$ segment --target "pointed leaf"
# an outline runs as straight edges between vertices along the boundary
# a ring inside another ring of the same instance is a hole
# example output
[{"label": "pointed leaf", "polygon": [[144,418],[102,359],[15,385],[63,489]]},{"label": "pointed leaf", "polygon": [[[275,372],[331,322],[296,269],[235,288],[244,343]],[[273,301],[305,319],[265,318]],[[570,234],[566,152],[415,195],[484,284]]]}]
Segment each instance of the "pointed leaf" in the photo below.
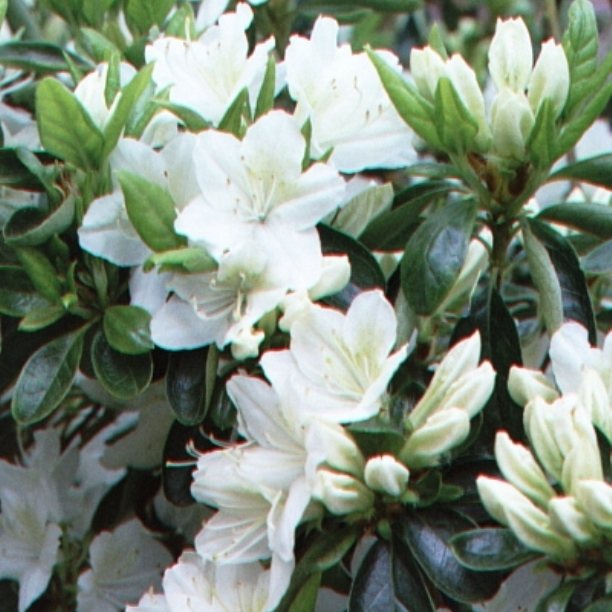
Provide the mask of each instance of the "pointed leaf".
[{"label": "pointed leaf", "polygon": [[549,168],[558,156],[556,152],[556,146],[555,146],[557,130],[554,108],[552,101],[547,98],[540,106],[538,110],[534,125],[529,135],[526,146],[529,153],[530,159],[536,168]]},{"label": "pointed leaf", "polygon": [[0,65],[35,73],[55,73],[68,71],[69,67],[63,53],[68,53],[71,60],[80,68],[88,70],[94,68],[89,63],[74,53],[66,52],[60,47],[47,42],[31,41],[10,41],[0,45]]},{"label": "pointed leaf", "polygon": [[274,98],[276,83],[276,63],[273,55],[270,55],[267,63],[263,81],[256,103],[255,116],[255,120],[272,109],[274,102]]},{"label": "pointed leaf", "polygon": [[47,257],[40,251],[32,247],[19,247],[14,249],[15,254],[32,283],[38,292],[50,302],[55,302],[59,300],[61,296],[62,288],[55,269]]},{"label": "pointed leaf", "polygon": [[212,124],[195,111],[193,109],[166,101],[162,100],[156,100],[156,104],[161,108],[167,110],[176,116],[185,126],[189,132],[197,133],[209,128],[213,125]]},{"label": "pointed leaf", "polygon": [[71,388],[78,366],[81,355],[83,343],[83,333],[78,331],[60,337],[53,340],[36,351],[26,362],[16,383],[11,404],[11,409],[13,416],[17,422],[23,425],[30,425],[43,419],[51,413],[65,397]]},{"label": "pointed leaf", "polygon": [[189,351],[182,351],[172,352],[169,356],[166,378],[166,394],[177,419],[182,424],[188,426],[200,424],[206,415],[206,368],[208,348]]},{"label": "pointed leaf", "polygon": [[111,306],[104,311],[103,326],[105,336],[111,347],[122,353],[130,355],[136,355],[149,352],[154,346],[150,336],[150,326],[151,316],[148,311],[137,306]]},{"label": "pointed leaf", "polygon": [[231,133],[240,139],[246,130],[246,126],[245,117],[248,118],[250,114],[249,97],[248,89],[245,86],[238,94],[229,107],[220,121],[218,127],[219,130]]},{"label": "pointed leaf", "polygon": [[462,101],[448,77],[441,77],[436,85],[434,111],[434,119],[438,136],[445,149],[452,153],[462,154],[474,148],[475,137],[478,131],[478,125],[473,117]]},{"label": "pointed leaf", "polygon": [[0,313],[13,317],[23,317],[30,311],[45,306],[50,305],[48,301],[37,293],[31,281],[26,273],[20,268],[16,266],[0,266]]},{"label": "pointed leaf", "polygon": [[125,10],[125,17],[130,30],[136,34],[146,34],[152,26],[162,24],[168,13],[174,4],[174,0],[127,0]]},{"label": "pointed leaf", "polygon": [[558,223],[584,232],[588,232],[603,239],[612,239],[612,207],[605,205],[585,202],[581,203],[570,203],[568,202],[547,207],[538,214],[537,218]]},{"label": "pointed leaf", "polygon": [[50,304],[48,303],[32,309],[22,318],[19,324],[19,330],[29,332],[29,333],[41,330],[48,327],[62,318],[66,315],[66,310],[62,303],[58,303]]},{"label": "pointed leaf", "polygon": [[587,256],[582,259],[582,268],[585,274],[597,275],[610,274],[612,273],[612,240],[609,240],[590,251]]},{"label": "pointed leaf", "polygon": [[609,190],[612,189],[612,153],[604,153],[563,167],[556,171],[550,176],[549,180],[562,179],[570,179],[602,186]]}]

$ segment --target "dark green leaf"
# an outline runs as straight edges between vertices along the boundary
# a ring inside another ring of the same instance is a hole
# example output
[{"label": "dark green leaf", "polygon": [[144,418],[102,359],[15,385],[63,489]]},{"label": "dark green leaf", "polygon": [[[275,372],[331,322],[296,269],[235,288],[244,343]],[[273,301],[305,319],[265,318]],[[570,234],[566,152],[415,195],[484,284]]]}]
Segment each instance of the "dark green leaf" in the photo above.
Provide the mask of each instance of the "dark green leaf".
[{"label": "dark green leaf", "polygon": [[539,213],[538,218],[568,226],[584,232],[588,232],[601,238],[606,239],[612,239],[612,207],[599,204],[583,202],[585,203],[567,203],[559,204],[547,207]]},{"label": "dark green leaf", "polygon": [[515,536],[511,530],[502,528],[485,528],[467,531],[453,536],[450,541],[451,549],[462,565],[476,571],[485,571],[506,570],[514,568],[540,555],[532,550],[526,548]]},{"label": "dark green leaf", "polygon": [[478,131],[478,124],[466,107],[455,90],[449,78],[443,77],[438,80],[435,93],[434,114],[434,120],[439,139],[446,150],[452,153],[462,154],[474,148],[475,138]]},{"label": "dark green leaf", "polygon": [[75,201],[73,196],[70,196],[63,201],[61,205],[49,214],[45,213],[38,208],[28,207],[21,208],[15,211],[6,224],[3,231],[6,243],[11,246],[35,246],[42,245],[55,234],[61,233],[71,225],[74,217],[75,209]]},{"label": "dark green leaf", "polygon": [[324,303],[346,310],[356,295],[364,290],[377,287],[384,288],[385,280],[378,264],[370,252],[360,242],[341,232],[320,223],[317,227],[321,241],[323,254],[327,255],[338,254],[347,254],[351,267],[351,274],[349,282],[343,290],[332,296],[324,299]]},{"label": "dark green leaf", "polygon": [[150,336],[150,327],[151,315],[145,310],[137,306],[123,306],[119,305],[107,308],[104,313],[103,326],[105,337],[112,348],[124,354],[135,355],[146,353],[155,347]]},{"label": "dark green leaf", "polygon": [[554,107],[551,100],[546,99],[539,107],[534,125],[529,135],[526,145],[530,159],[536,168],[549,168],[558,156],[556,154],[556,144],[555,146],[557,131]]},{"label": "dark green leaf", "polygon": [[[17,154],[17,150],[12,148],[0,148],[0,186],[4,186],[19,189],[26,189],[32,191],[42,191],[44,186],[41,182],[19,158]],[[38,154],[42,157],[45,154]],[[44,156],[45,159],[50,156]]]},{"label": "dark green leaf", "polygon": [[19,331],[31,332],[38,331],[48,327],[62,318],[66,315],[66,310],[62,303],[48,304],[48,303],[31,310],[23,317],[19,324]]},{"label": "dark green leaf", "polygon": [[36,116],[42,144],[51,153],[85,170],[97,168],[101,161],[104,144],[103,135],[93,122],[90,116],[77,99],[68,89],[58,81],[52,78],[46,78],[38,85],[36,93]]},{"label": "dark green leaf", "polygon": [[53,340],[36,351],[26,362],[16,383],[11,404],[12,415],[19,424],[28,425],[38,422],[50,414],[66,396],[70,389],[76,373],[81,355],[83,342],[83,333],[78,331],[60,337]]},{"label": "dark green leaf", "polygon": [[375,250],[389,251],[402,249],[421,221],[421,213],[425,207],[437,198],[447,194],[457,187],[445,181],[426,181],[409,187],[396,195],[393,209],[378,216],[370,222],[359,238],[361,242],[369,248]]},{"label": "dark green leaf", "polygon": [[556,272],[561,290],[564,319],[577,321],[586,327],[589,332],[589,340],[592,344],[596,344],[596,332],[593,312],[586,281],[577,256],[571,244],[562,236],[549,226],[535,219],[530,219],[529,225],[533,233],[546,249]]},{"label": "dark green leaf", "polygon": [[410,550],[421,568],[431,581],[446,595],[459,602],[472,603],[489,599],[497,592],[503,575],[495,572],[480,573],[469,570],[461,565],[452,553],[449,542],[452,536],[472,526],[468,521],[453,513],[428,508],[419,512],[410,512],[398,521],[398,537]]},{"label": "dark green leaf", "polygon": [[434,110],[432,105],[419,94],[415,87],[407,82],[400,72],[395,70],[381,57],[371,50],[367,50],[368,55],[374,64],[383,85],[397,111],[404,121],[426,142],[436,149],[444,148],[439,138],[434,122]]},{"label": "dark green leaf", "polygon": [[256,119],[271,110],[273,106],[276,83],[276,62],[273,56],[270,55],[267,63],[263,81],[256,103],[255,118]]},{"label": "dark green leaf", "polygon": [[125,15],[127,23],[131,31],[137,34],[146,34],[153,25],[161,25],[174,4],[174,0],[127,0],[125,11]]},{"label": "dark green leaf", "polygon": [[[54,73],[68,71],[69,67],[64,56],[64,50],[60,47],[46,42],[30,41],[11,41],[0,45],[0,65],[23,70],[28,72],[45,73]],[[91,65],[75,54],[66,52],[74,63],[79,67],[85,69],[92,69]]]},{"label": "dark green leaf", "polygon": [[27,274],[21,269],[15,266],[0,266],[0,313],[14,317],[23,317],[30,311],[49,305],[48,301],[37,293]]},{"label": "dark green leaf", "polygon": [[97,378],[104,388],[115,397],[122,400],[132,399],[140,394],[147,388],[151,381],[153,373],[153,365],[150,353],[138,355],[127,355],[114,350],[107,341],[103,333],[98,333],[92,343],[91,356],[92,365]]},{"label": "dark green leaf", "polygon": [[594,602],[584,609],[584,612],[609,612],[612,608],[612,593],[601,598]]},{"label": "dark green leaf", "polygon": [[174,221],[176,217],[176,212],[173,200],[169,193],[161,187],[138,175],[126,172],[120,172],[118,176],[124,196],[128,216],[134,227],[144,242],[154,251],[165,251],[180,248],[186,244],[186,240],[176,235],[174,228]]},{"label": "dark green leaf", "polygon": [[15,254],[32,283],[38,292],[50,302],[55,302],[59,300],[61,296],[62,288],[55,269],[47,257],[40,251],[32,247],[19,247],[14,249]]},{"label": "dark green leaf", "polygon": [[200,424],[204,419],[206,412],[206,367],[208,348],[187,351],[172,352],[169,356],[166,380],[166,392],[168,399],[178,421],[187,426]]},{"label": "dark green leaf", "polygon": [[250,117],[249,91],[246,87],[241,90],[228,108],[218,125],[218,129],[232,134],[239,138],[242,137],[246,130],[247,122]]},{"label": "dark green leaf", "polygon": [[450,203],[431,214],[419,227],[408,241],[401,266],[401,279],[403,291],[410,306],[417,314],[428,315],[433,313],[442,302],[452,287],[463,265],[475,220],[476,208],[473,203],[462,201]]},{"label": "dark green leaf", "polygon": [[376,417],[375,418],[360,422],[354,423],[347,428],[355,440],[365,457],[385,453],[397,454],[406,441],[403,432],[398,428],[393,427],[391,424]]},{"label": "dark green leaf", "polygon": [[582,268],[585,274],[601,275],[612,273],[612,240],[608,240],[591,251],[587,256],[582,259]]},{"label": "dark green leaf", "polygon": [[312,612],[316,607],[316,603],[321,582],[322,575],[319,571],[309,576],[299,590],[289,607],[288,612]]},{"label": "dark green leaf", "polygon": [[543,599],[538,603],[535,612],[564,612],[577,586],[576,582],[568,582],[562,584],[551,592]]},{"label": "dark green leaf", "polygon": [[612,153],[604,153],[563,167],[556,171],[551,175],[549,180],[560,179],[570,179],[602,186],[608,189],[612,189]]}]

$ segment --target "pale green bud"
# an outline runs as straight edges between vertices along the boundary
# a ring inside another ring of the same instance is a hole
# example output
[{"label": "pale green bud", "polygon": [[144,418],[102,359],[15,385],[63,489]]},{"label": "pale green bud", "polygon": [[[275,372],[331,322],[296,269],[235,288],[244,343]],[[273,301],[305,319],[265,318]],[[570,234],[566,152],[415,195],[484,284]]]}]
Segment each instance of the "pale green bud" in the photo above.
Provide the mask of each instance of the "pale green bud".
[{"label": "pale green bud", "polygon": [[470,421],[469,416],[465,411],[458,408],[450,408],[431,415],[422,426],[412,433],[401,451],[401,458],[410,468],[414,469],[437,465],[439,461],[440,455],[460,444],[467,438],[470,428]]},{"label": "pale green bud", "polygon": [[503,480],[492,478],[485,476],[479,476],[476,481],[478,493],[485,508],[490,515],[499,523],[508,526],[508,521],[506,514],[506,510],[509,504],[528,507],[533,505],[531,501],[513,485]]},{"label": "pale green bud", "polygon": [[439,404],[443,399],[451,385],[463,375],[477,367],[480,355],[481,345],[480,335],[477,330],[473,335],[453,346],[438,366],[432,379],[425,393],[408,417],[410,425],[415,429],[421,426],[432,412],[438,409]]},{"label": "pale green bud", "polygon": [[592,545],[596,543],[599,538],[598,530],[593,523],[580,508],[575,498],[571,497],[557,497],[551,500],[548,509],[551,526],[557,531],[567,536],[576,542],[582,545]]},{"label": "pale green bud", "polygon": [[504,89],[498,93],[493,102],[491,109],[491,124],[494,149],[499,156],[517,159],[522,159],[525,154],[525,145],[535,121],[534,115],[524,93],[520,92],[514,92],[508,89]]},{"label": "pale green bud", "polygon": [[498,91],[507,88],[516,93],[523,93],[527,85],[533,65],[533,53],[530,36],[524,21],[520,18],[504,20],[497,20],[495,33],[488,52],[489,62],[489,71],[492,79]]},{"label": "pale green bud", "polygon": [[555,438],[556,416],[557,411],[541,397],[537,396],[525,406],[524,419],[525,429],[536,456],[545,469],[556,481],[560,481],[564,457]]},{"label": "pale green bud", "polygon": [[375,495],[360,481],[348,475],[322,469],[317,471],[312,494],[314,498],[322,502],[331,513],[337,515],[344,515],[359,512],[366,512],[373,506]]},{"label": "pale green bud", "polygon": [[465,411],[470,418],[474,417],[484,406],[493,392],[496,374],[489,361],[484,361],[479,367],[463,375],[450,386],[440,405],[438,410],[442,410],[450,408],[459,408]]},{"label": "pale green bud", "polygon": [[412,76],[419,91],[428,100],[433,101],[438,81],[445,74],[445,63],[441,56],[435,51],[430,46],[421,49],[413,48],[410,57],[410,68]]},{"label": "pale green bud", "polygon": [[398,497],[404,493],[407,487],[410,473],[407,467],[398,461],[390,454],[371,457],[366,464],[364,473],[366,485],[371,489],[378,492],[395,497]]},{"label": "pale green bud", "polygon": [[535,503],[542,508],[546,508],[548,501],[556,494],[548,482],[545,475],[529,450],[522,445],[513,442],[506,432],[498,432],[495,441],[495,455],[499,468],[506,479]]},{"label": "pale green bud", "polygon": [[612,409],[610,405],[610,400],[604,383],[600,374],[591,368],[585,368],[582,372],[581,382],[578,393],[581,402],[589,414],[592,421],[607,438],[612,443]]},{"label": "pale green bud", "polygon": [[560,115],[567,99],[569,90],[570,79],[568,62],[562,46],[551,39],[542,44],[541,51],[530,78],[528,85],[528,100],[535,114],[544,100],[550,100],[553,105],[555,117]]},{"label": "pale green bud", "polygon": [[580,507],[595,524],[604,529],[612,531],[612,486],[600,480],[583,480],[575,486],[575,496]]},{"label": "pale green bud", "polygon": [[513,400],[519,405],[524,406],[535,397],[539,397],[548,402],[554,401],[558,396],[556,389],[545,375],[538,371],[520,367],[512,366],[508,378],[508,390]]}]

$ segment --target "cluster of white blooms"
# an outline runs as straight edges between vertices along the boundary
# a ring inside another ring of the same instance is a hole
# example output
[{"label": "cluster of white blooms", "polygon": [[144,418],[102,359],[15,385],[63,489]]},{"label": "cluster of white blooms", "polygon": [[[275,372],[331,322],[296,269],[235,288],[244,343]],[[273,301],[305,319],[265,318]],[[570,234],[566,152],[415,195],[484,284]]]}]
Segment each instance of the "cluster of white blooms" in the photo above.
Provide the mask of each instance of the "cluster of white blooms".
[{"label": "cluster of white blooms", "polygon": [[459,54],[455,54],[445,61],[436,50],[430,47],[412,50],[410,61],[412,75],[419,92],[430,101],[434,100],[439,81],[443,77],[448,79],[465,108],[479,127],[475,140],[476,149],[483,153],[490,152],[501,157],[522,161],[525,154],[525,147],[539,110],[545,101],[551,102],[554,117],[558,117],[563,109],[569,92],[569,69],[567,60],[562,46],[551,39],[543,43],[540,54],[534,66],[531,39],[526,26],[521,18],[504,20],[498,19],[496,29],[489,50],[489,73],[497,92],[488,110],[485,105],[485,99],[473,71]]},{"label": "cluster of white blooms", "polygon": [[524,422],[531,449],[513,442],[504,431],[497,434],[495,448],[496,459],[506,481],[482,476],[477,482],[482,501],[491,515],[501,523],[510,527],[517,537],[528,547],[544,553],[557,562],[572,563],[586,551],[608,546],[612,537],[612,487],[604,478],[603,467],[611,458],[601,456],[596,430],[610,443],[612,439],[612,333],[607,335],[602,349],[589,346],[586,329],[576,323],[571,322],[564,325],[553,335],[550,352],[554,376],[559,392],[541,372],[513,368],[509,380],[510,391],[517,402],[525,405]]}]

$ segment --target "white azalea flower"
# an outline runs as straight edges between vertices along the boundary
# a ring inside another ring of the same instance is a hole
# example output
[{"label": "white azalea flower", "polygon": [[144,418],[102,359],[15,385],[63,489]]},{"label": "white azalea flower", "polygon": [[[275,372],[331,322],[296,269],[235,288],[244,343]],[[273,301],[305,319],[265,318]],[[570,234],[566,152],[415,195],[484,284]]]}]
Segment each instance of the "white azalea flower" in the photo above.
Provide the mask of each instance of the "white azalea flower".
[{"label": "white azalea flower", "polygon": [[166,548],[149,535],[138,520],[134,519],[123,524],[112,532],[103,532],[95,537],[89,548],[89,561],[91,568],[80,575],[78,581],[77,612],[115,612],[123,609],[128,602],[134,601],[150,587],[159,587],[161,580],[161,571],[173,560]]},{"label": "white azalea flower", "polygon": [[356,297],[345,315],[333,309],[315,306],[307,310],[304,316],[296,319],[290,328],[291,339],[290,350],[268,352],[261,358],[261,364],[267,377],[277,389],[288,383],[298,388],[303,410],[321,418],[342,423],[363,420],[376,415],[381,407],[381,399],[392,376],[408,353],[406,345],[391,354],[396,341],[397,320],[393,309],[379,289],[362,293]]},{"label": "white azalea flower", "polygon": [[[353,54],[348,44],[337,46],[339,24],[330,17],[320,17],[314,25],[310,39],[295,35],[291,37],[285,56],[289,94],[297,102],[296,117],[301,124],[309,120],[312,128],[311,145],[311,157],[320,158],[332,149],[331,161],[340,171],[353,173],[371,167],[395,168],[405,166],[413,160],[415,155],[412,145],[412,133],[397,113],[384,90],[375,70],[365,53]],[[391,52],[378,52],[394,70],[400,71],[398,59]]]},{"label": "white azalea flower", "polygon": [[[217,25],[208,28],[198,40],[190,41],[163,36],[145,49],[146,62],[154,62],[153,79],[160,89],[169,88],[170,102],[190,108],[215,125],[219,123],[235,98],[244,88],[248,88],[251,105],[253,109],[262,84],[269,53],[274,47],[274,42],[271,38],[257,45],[252,54],[248,56],[249,43],[245,32],[250,25],[253,17],[252,9],[247,4],[239,3],[235,12],[225,14],[220,17]],[[211,18],[207,16],[203,19],[207,21]]]},{"label": "white azalea flower", "polygon": [[307,289],[319,280],[322,261],[320,242],[315,226],[324,216],[338,207],[344,192],[344,182],[330,166],[319,163],[302,172],[305,142],[298,126],[290,116],[281,111],[273,111],[262,117],[248,129],[242,142],[230,134],[210,130],[199,135],[194,154],[202,195],[186,207],[179,215],[175,223],[176,230],[190,239],[190,243],[204,247],[215,259],[249,241],[255,242],[267,255],[269,268],[268,275],[272,283],[294,289]]},{"label": "white azalea flower", "polygon": [[495,33],[489,48],[489,71],[498,91],[509,89],[514,92],[524,92],[530,76],[533,64],[533,52],[529,32],[523,20],[518,18],[503,20],[498,18]]}]

